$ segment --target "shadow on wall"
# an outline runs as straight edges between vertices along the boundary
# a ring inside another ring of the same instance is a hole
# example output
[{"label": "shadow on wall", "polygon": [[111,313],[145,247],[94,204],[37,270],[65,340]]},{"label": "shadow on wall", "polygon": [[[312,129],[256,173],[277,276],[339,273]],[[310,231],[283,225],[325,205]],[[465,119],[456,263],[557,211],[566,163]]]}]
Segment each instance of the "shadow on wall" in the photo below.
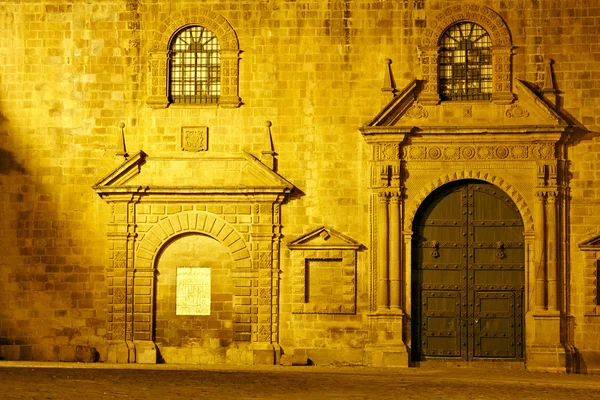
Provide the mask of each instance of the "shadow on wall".
[{"label": "shadow on wall", "polygon": [[[7,175],[11,172],[16,172],[23,175],[26,171],[22,164],[17,161],[13,153],[7,150],[0,148],[0,175]],[[7,126],[9,121],[1,111],[0,113],[0,137],[8,135]]]},{"label": "shadow on wall", "polygon": [[4,149],[0,149],[0,174],[7,175],[13,171],[22,174],[26,172],[22,164],[17,161],[13,153]]}]

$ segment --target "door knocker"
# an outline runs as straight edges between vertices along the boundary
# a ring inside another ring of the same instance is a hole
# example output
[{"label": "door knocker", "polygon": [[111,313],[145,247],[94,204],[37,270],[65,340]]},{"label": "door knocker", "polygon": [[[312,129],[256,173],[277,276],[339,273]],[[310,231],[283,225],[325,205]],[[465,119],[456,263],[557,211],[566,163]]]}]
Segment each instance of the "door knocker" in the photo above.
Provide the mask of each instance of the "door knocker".
[{"label": "door knocker", "polygon": [[431,252],[432,257],[434,258],[438,258],[439,256],[439,242],[437,241],[432,241],[433,249]]},{"label": "door knocker", "polygon": [[506,257],[505,251],[504,248],[504,243],[502,242],[496,242],[496,257],[502,259]]}]

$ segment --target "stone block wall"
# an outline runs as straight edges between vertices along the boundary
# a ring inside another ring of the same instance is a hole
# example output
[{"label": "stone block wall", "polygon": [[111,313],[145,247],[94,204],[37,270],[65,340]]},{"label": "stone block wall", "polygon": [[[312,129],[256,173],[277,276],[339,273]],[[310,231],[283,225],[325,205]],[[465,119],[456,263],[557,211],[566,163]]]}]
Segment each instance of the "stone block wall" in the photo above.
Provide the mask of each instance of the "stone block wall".
[{"label": "stone block wall", "polygon": [[[264,120],[272,120],[273,141],[278,155],[278,171],[303,193],[282,206],[283,235],[294,238],[316,225],[329,225],[365,244],[370,243],[368,153],[358,127],[373,117],[391,97],[380,90],[384,82],[385,59],[389,57],[397,88],[422,75],[417,46],[420,36],[433,22],[431,16],[454,2],[438,0],[287,1],[223,0],[190,1],[110,0],[82,2],[25,0],[0,4],[0,243],[0,353],[4,358],[58,360],[73,346],[96,347],[104,361],[111,330],[106,324],[110,300],[107,267],[114,257],[106,235],[112,212],[90,187],[123,160],[115,158],[122,120],[128,153],[143,149],[151,156],[208,157],[248,151],[256,155],[265,148]],[[542,85],[546,59],[553,59],[554,78],[560,93],[559,108],[576,128],[568,148],[570,188],[568,215],[570,255],[560,278],[571,284],[561,302],[576,322],[568,333],[578,349],[600,353],[600,318],[586,316],[585,307],[593,298],[593,279],[584,273],[586,260],[576,245],[599,232],[600,122],[600,6],[592,1],[560,0],[492,1],[472,0],[496,11],[505,20],[514,42],[512,78]],[[223,16],[233,28],[239,41],[239,95],[243,104],[237,108],[151,108],[146,104],[150,39],[161,22],[177,20],[179,13],[198,6]],[[340,348],[361,350],[368,333],[370,248],[356,254],[356,315],[293,315],[292,254],[284,250],[281,256],[281,329],[273,333],[283,347]],[[208,126],[208,152],[182,153],[181,129],[190,126]],[[256,290],[258,278],[233,278],[245,281],[237,286]],[[156,216],[142,212],[138,223],[153,222]],[[259,307],[242,303],[233,307]]]}]

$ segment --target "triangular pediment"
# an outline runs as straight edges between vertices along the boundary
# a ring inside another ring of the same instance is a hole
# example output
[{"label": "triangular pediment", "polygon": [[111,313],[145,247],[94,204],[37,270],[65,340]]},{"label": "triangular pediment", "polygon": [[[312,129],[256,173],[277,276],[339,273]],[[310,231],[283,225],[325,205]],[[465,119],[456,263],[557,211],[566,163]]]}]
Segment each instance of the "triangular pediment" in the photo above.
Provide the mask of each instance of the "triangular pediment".
[{"label": "triangular pediment", "polygon": [[444,101],[437,104],[423,104],[418,100],[423,86],[421,81],[413,80],[396,96],[370,121],[360,128],[365,137],[384,134],[456,134],[507,133],[552,133],[563,132],[568,124],[536,90],[531,84],[519,80],[515,81],[514,90],[517,99],[510,104],[490,101]]},{"label": "triangular pediment", "polygon": [[199,194],[222,194],[227,195],[238,194],[247,196],[261,194],[276,194],[289,193],[294,186],[281,176],[269,168],[254,156],[246,152],[229,157],[200,158],[194,157],[171,158],[165,157],[152,157],[141,151],[117,167],[97,183],[93,188],[101,195],[135,192],[190,195]]},{"label": "triangular pediment", "polygon": [[585,251],[600,251],[600,234],[596,234],[584,241],[579,243],[578,247],[582,250]]},{"label": "triangular pediment", "polygon": [[358,249],[361,245],[351,238],[329,227],[321,226],[289,242],[287,245],[291,250],[302,249]]}]

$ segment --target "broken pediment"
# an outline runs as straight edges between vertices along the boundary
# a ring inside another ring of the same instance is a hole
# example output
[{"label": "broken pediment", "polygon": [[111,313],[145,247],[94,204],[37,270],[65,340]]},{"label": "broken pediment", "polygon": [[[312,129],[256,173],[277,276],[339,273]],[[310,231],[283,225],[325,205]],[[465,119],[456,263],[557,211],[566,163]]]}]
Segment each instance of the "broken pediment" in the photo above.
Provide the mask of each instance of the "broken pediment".
[{"label": "broken pediment", "polygon": [[418,101],[423,85],[423,81],[413,80],[396,96],[370,121],[360,129],[367,140],[374,135],[401,135],[397,138],[402,141],[403,135],[436,134],[522,133],[562,133],[568,125],[564,119],[553,110],[553,105],[548,103],[529,83],[517,80],[514,86],[517,100],[509,104],[501,104],[490,101],[443,101],[434,105],[424,104]]},{"label": "broken pediment", "polygon": [[245,152],[236,156],[217,158],[180,158],[152,157],[140,151],[100,180],[94,187],[97,193],[104,197],[111,194],[140,193],[180,194],[184,195],[203,194],[240,194],[245,196],[263,194],[282,194],[292,191],[293,185],[268,167],[251,154]]},{"label": "broken pediment", "polygon": [[578,247],[583,251],[600,251],[600,234],[595,234],[595,235],[588,239],[584,241],[579,243]]},{"label": "broken pediment", "polygon": [[325,226],[321,226],[293,240],[287,244],[288,248],[292,250],[321,249],[350,249],[357,250],[360,246],[360,244],[351,238],[331,228]]}]

